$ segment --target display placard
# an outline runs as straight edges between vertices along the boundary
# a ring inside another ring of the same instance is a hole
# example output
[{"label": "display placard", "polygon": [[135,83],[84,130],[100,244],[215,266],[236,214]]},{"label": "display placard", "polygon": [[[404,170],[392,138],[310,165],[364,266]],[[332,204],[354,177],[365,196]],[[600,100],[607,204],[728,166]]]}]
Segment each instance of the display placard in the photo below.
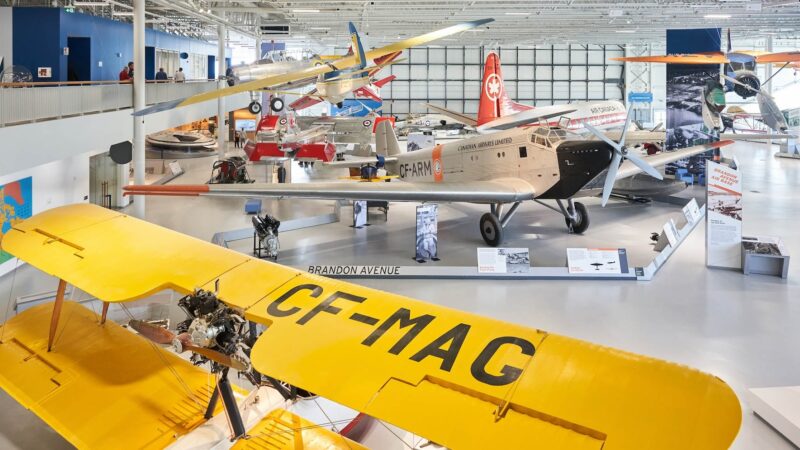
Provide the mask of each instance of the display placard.
[{"label": "display placard", "polygon": [[677,228],[675,224],[674,219],[670,218],[668,222],[664,224],[662,230],[669,243],[670,246],[675,247],[678,242],[678,233]]},{"label": "display placard", "polygon": [[692,224],[696,223],[702,216],[699,206],[697,203],[696,199],[692,198],[682,209],[684,215],[687,221],[687,223]]},{"label": "display placard", "polygon": [[438,260],[438,205],[434,204],[417,205],[416,212],[416,232],[415,259],[419,262],[423,262],[429,260]]},{"label": "display placard", "polygon": [[528,273],[530,270],[530,254],[528,248],[477,248],[478,268],[478,273]]},{"label": "display placard", "polygon": [[357,228],[361,228],[367,225],[367,201],[353,201],[353,227]]},{"label": "display placard", "polygon": [[628,272],[628,267],[627,254],[625,248],[567,248],[567,254],[569,274],[584,274],[588,273],[603,274],[619,274]]},{"label": "display placard", "polygon": [[738,170],[712,161],[708,161],[706,167],[708,181],[707,185],[706,248],[706,265],[710,267],[741,269],[742,213],[742,192],[740,174]]}]

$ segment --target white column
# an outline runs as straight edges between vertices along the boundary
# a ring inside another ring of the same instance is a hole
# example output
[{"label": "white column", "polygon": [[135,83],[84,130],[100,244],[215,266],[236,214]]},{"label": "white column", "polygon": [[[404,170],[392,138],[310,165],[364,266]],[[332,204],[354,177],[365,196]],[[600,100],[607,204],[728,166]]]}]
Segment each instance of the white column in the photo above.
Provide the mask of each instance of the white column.
[{"label": "white column", "polygon": [[[134,40],[134,72],[133,91],[134,99],[133,106],[136,111],[143,109],[145,105],[145,0],[133,0],[134,12],[133,20]],[[133,132],[133,160],[135,185],[145,185],[145,139],[144,116],[134,117]],[[134,201],[133,216],[145,219],[145,196],[137,196]],[[128,181],[126,173],[123,182]]]},{"label": "white column", "polygon": [[[259,26],[256,30],[257,36],[255,42],[255,52],[256,62],[261,59],[261,50],[262,44],[261,31]],[[260,122],[262,116],[262,112],[256,115],[256,125]],[[262,95],[259,91],[255,94],[258,101],[261,102],[262,100]]]},{"label": "white column", "polygon": [[[218,155],[221,159],[225,156],[226,146],[226,140],[228,128],[225,124],[225,102],[224,97],[218,97],[218,134],[217,138],[218,150]],[[225,55],[226,33],[224,26],[218,24],[218,44],[217,67],[217,76],[220,88],[226,87],[225,78]]]},{"label": "white column", "polygon": [[[766,50],[769,54],[773,52],[773,38],[771,34],[767,38],[767,46]],[[774,67],[772,63],[766,65],[766,80],[773,76],[773,69]],[[766,87],[766,91],[771,97],[773,93],[773,87],[774,83],[770,80]],[[768,146],[773,146],[773,141],[770,137],[767,142]],[[774,131],[770,130],[770,134]]]}]

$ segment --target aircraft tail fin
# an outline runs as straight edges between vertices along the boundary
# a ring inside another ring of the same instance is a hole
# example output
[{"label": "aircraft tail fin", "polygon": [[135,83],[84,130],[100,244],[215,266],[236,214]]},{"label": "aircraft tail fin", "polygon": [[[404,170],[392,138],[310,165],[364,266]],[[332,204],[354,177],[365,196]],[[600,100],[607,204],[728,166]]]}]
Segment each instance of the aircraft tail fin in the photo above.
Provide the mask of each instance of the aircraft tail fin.
[{"label": "aircraft tail fin", "polygon": [[385,120],[377,124],[375,134],[376,150],[376,154],[381,157],[389,157],[396,156],[404,152],[401,149],[393,128],[391,121]]},{"label": "aircraft tail fin", "polygon": [[357,59],[357,64],[356,69],[362,69],[366,67],[367,61],[365,56],[365,52],[363,47],[358,33],[354,25],[351,21],[349,24],[349,28],[351,40],[351,47]]},{"label": "aircraft tail fin", "polygon": [[532,107],[513,102],[508,96],[504,86],[499,55],[491,51],[487,56],[484,69],[484,74],[481,89],[478,119],[477,123],[479,126],[505,116],[532,109]]}]

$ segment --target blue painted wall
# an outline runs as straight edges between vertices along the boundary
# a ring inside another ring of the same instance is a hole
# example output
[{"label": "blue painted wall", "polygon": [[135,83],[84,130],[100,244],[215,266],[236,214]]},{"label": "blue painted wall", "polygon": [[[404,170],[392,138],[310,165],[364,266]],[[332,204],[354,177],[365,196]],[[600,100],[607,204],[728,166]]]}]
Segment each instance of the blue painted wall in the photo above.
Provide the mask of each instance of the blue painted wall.
[{"label": "blue painted wall", "polygon": [[707,28],[705,29],[669,29],[666,31],[667,43],[667,54],[682,54],[708,52],[718,52],[721,48],[721,28]]},{"label": "blue painted wall", "polygon": [[[14,62],[27,67],[35,74],[37,67],[52,67],[52,77],[49,81],[67,81],[67,56],[63,54],[63,48],[67,46],[67,37],[91,37],[91,81],[117,80],[122,67],[133,60],[133,33],[131,24],[78,13],[68,13],[62,9],[50,8],[13,8],[13,46]],[[147,79],[153,79],[155,72],[155,48],[161,49],[208,55],[216,55],[217,47],[206,42],[187,38],[149,29],[146,29],[145,40],[146,49],[145,56],[145,68],[136,68],[135,73],[144,73]],[[34,81],[47,81],[41,80],[34,76]]]}]

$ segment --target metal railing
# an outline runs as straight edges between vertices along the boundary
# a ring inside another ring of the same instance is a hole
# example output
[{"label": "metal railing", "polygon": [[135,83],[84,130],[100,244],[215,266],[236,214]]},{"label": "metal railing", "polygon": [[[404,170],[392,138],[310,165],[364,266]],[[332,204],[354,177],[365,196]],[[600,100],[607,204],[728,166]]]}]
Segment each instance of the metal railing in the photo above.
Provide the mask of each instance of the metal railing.
[{"label": "metal railing", "polygon": [[[118,110],[133,107],[133,91],[131,83],[109,82],[48,82],[46,83],[0,83],[0,127]],[[215,89],[219,86],[215,80],[194,80],[180,83],[170,82],[147,82],[146,87],[146,102],[152,104],[179,99]]]}]

